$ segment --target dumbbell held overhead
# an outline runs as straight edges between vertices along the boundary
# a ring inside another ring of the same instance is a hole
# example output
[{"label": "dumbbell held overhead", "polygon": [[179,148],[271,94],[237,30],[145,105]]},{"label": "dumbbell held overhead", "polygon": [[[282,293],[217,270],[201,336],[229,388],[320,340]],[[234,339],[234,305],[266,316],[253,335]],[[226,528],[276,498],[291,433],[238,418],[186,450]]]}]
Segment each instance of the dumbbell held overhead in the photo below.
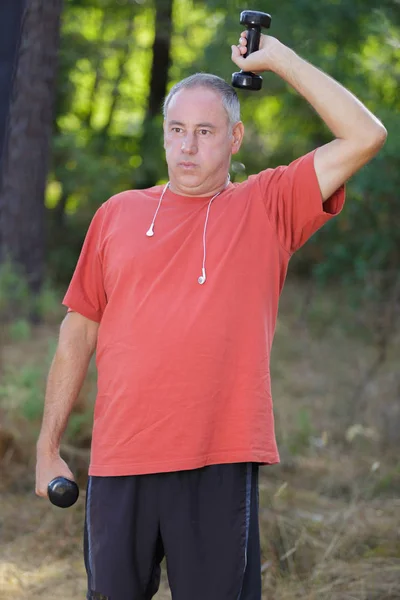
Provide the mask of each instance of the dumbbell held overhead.
[{"label": "dumbbell held overhead", "polygon": [[77,484],[71,480],[61,476],[52,479],[48,485],[48,496],[52,504],[61,508],[67,508],[73,505],[77,500],[79,496],[79,489]]},{"label": "dumbbell held overhead", "polygon": [[[251,11],[247,10],[240,13],[240,24],[247,26],[247,51],[243,58],[245,58],[259,49],[261,32],[261,28],[269,29],[271,22],[271,17],[269,14],[257,11]],[[233,73],[232,78],[232,87],[254,91],[260,90],[262,86],[262,77],[251,72],[240,70],[242,71]]]}]

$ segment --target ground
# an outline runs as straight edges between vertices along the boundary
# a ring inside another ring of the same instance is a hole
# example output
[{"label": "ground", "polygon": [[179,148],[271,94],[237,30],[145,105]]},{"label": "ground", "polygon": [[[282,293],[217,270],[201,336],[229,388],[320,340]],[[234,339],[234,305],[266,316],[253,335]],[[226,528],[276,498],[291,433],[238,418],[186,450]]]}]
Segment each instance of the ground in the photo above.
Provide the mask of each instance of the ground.
[{"label": "ground", "polygon": [[[278,466],[262,468],[260,479],[260,521],[262,537],[263,600],[382,600],[400,598],[400,465],[398,460],[400,420],[398,411],[400,382],[398,371],[399,342],[395,335],[387,346],[384,359],[380,361],[371,319],[362,318],[357,310],[346,308],[348,303],[340,290],[313,293],[297,283],[289,285],[283,296],[272,361],[273,391],[282,463]],[[7,336],[3,342],[2,383],[0,387],[0,600],[76,600],[84,598],[85,578],[81,549],[84,494],[73,508],[63,511],[34,496],[34,443],[40,421],[35,411],[35,403],[41,402],[45,371],[57,334],[57,323],[51,320],[25,336]],[[79,413],[63,447],[83,490],[87,458],[86,416]],[[169,596],[164,564],[163,581],[156,600],[168,600]],[[83,392],[86,398],[94,395],[90,377]]]}]

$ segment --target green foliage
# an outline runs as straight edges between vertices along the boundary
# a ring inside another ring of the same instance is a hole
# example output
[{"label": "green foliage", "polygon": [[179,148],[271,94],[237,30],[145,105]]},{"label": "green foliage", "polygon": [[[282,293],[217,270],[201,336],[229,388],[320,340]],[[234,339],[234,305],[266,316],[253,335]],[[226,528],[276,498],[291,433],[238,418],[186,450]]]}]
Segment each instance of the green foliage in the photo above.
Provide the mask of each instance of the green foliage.
[{"label": "green foliage", "polygon": [[43,391],[37,387],[33,387],[28,393],[25,401],[21,407],[21,413],[23,417],[32,422],[37,421],[41,418],[43,410]]},{"label": "green foliage", "polygon": [[[49,240],[48,264],[51,277],[66,284],[72,272],[89,222],[96,208],[110,196],[124,189],[147,186],[166,180],[167,174],[162,144],[162,116],[147,121],[156,7],[166,0],[154,0],[145,3],[104,0],[69,0],[64,11],[52,165],[47,196]],[[334,280],[352,281],[362,292],[368,287],[382,297],[387,287],[376,288],[374,281],[378,272],[392,272],[399,263],[399,227],[400,210],[397,198],[400,183],[399,146],[400,15],[396,2],[385,0],[377,4],[371,0],[322,0],[318,3],[302,0],[295,3],[284,1],[272,8],[272,27],[270,32],[314,64],[332,75],[357,95],[387,126],[389,137],[384,150],[348,184],[348,203],[341,216],[324,227],[292,261],[292,270],[316,277],[320,281]],[[244,164],[246,176],[270,166],[285,164],[331,139],[331,134],[308,104],[274,74],[265,72],[263,90],[256,94],[240,93],[243,120],[246,127],[245,142],[236,162]],[[235,67],[230,58],[230,44],[236,43],[241,29],[239,14],[243,7],[235,1],[212,0],[205,4],[196,0],[173,0],[170,85],[194,71],[211,71],[229,80]],[[254,0],[253,9],[268,10],[261,0]]]},{"label": "green foliage", "polygon": [[26,280],[18,270],[8,261],[0,265],[0,320],[9,320],[15,315],[27,315],[30,309],[30,294],[28,285]]},{"label": "green foliage", "polygon": [[303,408],[298,411],[296,425],[291,434],[288,446],[290,452],[294,455],[302,453],[309,448],[311,439],[315,432],[312,423],[309,411]]},{"label": "green foliage", "polygon": [[[59,317],[60,311],[60,302],[59,293],[50,282],[49,278],[47,278],[41,290],[37,295],[33,295],[29,287],[27,279],[19,268],[13,263],[7,261],[0,265],[0,321],[8,322],[9,324],[7,331],[13,341],[21,341],[29,339],[31,332],[31,321],[34,316],[36,321],[45,318],[48,320],[55,316]],[[71,265],[73,264],[71,257]]]},{"label": "green foliage", "polygon": [[3,407],[17,409],[24,418],[29,421],[36,421],[40,419],[43,410],[44,394],[44,374],[42,369],[37,366],[25,366],[18,370],[8,370],[3,376],[3,381],[0,387],[0,399]]},{"label": "green foliage", "polygon": [[88,410],[82,413],[72,413],[69,419],[67,428],[66,433],[66,438],[67,442],[73,443],[75,445],[79,445],[79,441],[83,439],[91,439],[91,435],[92,421],[93,418],[92,413],[93,412]]},{"label": "green foliage", "polygon": [[39,315],[47,322],[51,321],[53,317],[58,320],[60,313],[60,293],[51,284],[47,278],[39,295],[36,300],[36,304],[38,309]]},{"label": "green foliage", "polygon": [[29,322],[25,319],[17,319],[11,323],[8,327],[8,331],[10,339],[15,342],[28,340],[31,336],[32,328]]},{"label": "green foliage", "polygon": [[379,476],[373,487],[372,494],[374,496],[393,496],[398,497],[400,490],[400,464],[396,465],[383,474]]}]

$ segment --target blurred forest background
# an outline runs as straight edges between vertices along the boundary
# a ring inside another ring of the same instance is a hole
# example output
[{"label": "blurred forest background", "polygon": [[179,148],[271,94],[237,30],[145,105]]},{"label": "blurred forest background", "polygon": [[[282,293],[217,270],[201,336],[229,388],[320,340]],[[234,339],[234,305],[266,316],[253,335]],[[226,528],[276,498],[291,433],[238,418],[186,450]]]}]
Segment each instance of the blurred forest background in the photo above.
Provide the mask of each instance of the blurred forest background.
[{"label": "blurred forest background", "polygon": [[[0,10],[0,355],[0,534],[4,537],[0,554],[0,598],[82,598],[85,584],[80,555],[82,503],[63,514],[33,496],[34,446],[40,423],[45,382],[63,313],[60,302],[75,265],[90,220],[98,206],[120,190],[147,187],[168,180],[162,145],[162,101],[172,84],[197,71],[213,72],[229,81],[236,68],[230,58],[230,47],[240,35],[239,13],[246,8],[272,13],[272,34],[349,88],[382,120],[390,135],[381,153],[348,183],[345,211],[310,240],[292,262],[282,302],[272,360],[273,388],[282,465],[263,471],[260,488],[264,598],[282,600],[298,598],[377,600],[400,597],[400,334],[400,120],[400,5],[398,0],[283,0],[275,5],[255,0],[249,5],[232,0],[3,0]],[[331,134],[307,103],[274,74],[265,72],[262,92],[240,94],[246,133],[244,146],[232,164],[231,178],[236,182],[264,168],[285,164],[331,139]],[[96,379],[93,364],[64,438],[63,452],[84,489]],[[169,598],[165,576],[159,598]]]}]

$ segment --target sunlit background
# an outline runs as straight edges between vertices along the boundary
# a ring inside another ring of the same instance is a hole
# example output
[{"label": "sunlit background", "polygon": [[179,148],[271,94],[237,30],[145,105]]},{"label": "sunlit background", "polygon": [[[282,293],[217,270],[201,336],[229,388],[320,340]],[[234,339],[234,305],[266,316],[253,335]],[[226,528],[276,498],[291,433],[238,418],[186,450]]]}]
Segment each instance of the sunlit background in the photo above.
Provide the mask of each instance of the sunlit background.
[{"label": "sunlit background", "polygon": [[[35,441],[40,427],[45,379],[56,344],[59,325],[65,310],[59,305],[75,265],[91,217],[104,200],[125,189],[148,187],[168,180],[162,145],[162,102],[172,84],[197,71],[215,73],[230,82],[233,70],[230,45],[238,43],[240,10],[251,9],[272,13],[270,33],[349,88],[382,120],[389,133],[384,149],[347,184],[347,205],[340,217],[319,231],[292,260],[282,300],[271,366],[281,465],[263,469],[260,487],[264,600],[382,600],[400,598],[400,220],[400,6],[398,0],[310,0],[240,3],[235,0],[142,0],[3,0],[0,9],[0,328],[0,599],[9,600],[61,598],[71,600],[84,597],[85,578],[81,556],[81,535],[84,499],[69,511],[60,511],[33,495]],[[237,182],[260,170],[285,164],[331,139],[331,134],[308,104],[273,73],[264,73],[262,92],[239,92],[246,132],[244,145],[232,164],[231,179]],[[93,364],[64,437],[63,454],[78,478],[84,496],[96,378]],[[159,600],[170,598],[164,571]]]}]

